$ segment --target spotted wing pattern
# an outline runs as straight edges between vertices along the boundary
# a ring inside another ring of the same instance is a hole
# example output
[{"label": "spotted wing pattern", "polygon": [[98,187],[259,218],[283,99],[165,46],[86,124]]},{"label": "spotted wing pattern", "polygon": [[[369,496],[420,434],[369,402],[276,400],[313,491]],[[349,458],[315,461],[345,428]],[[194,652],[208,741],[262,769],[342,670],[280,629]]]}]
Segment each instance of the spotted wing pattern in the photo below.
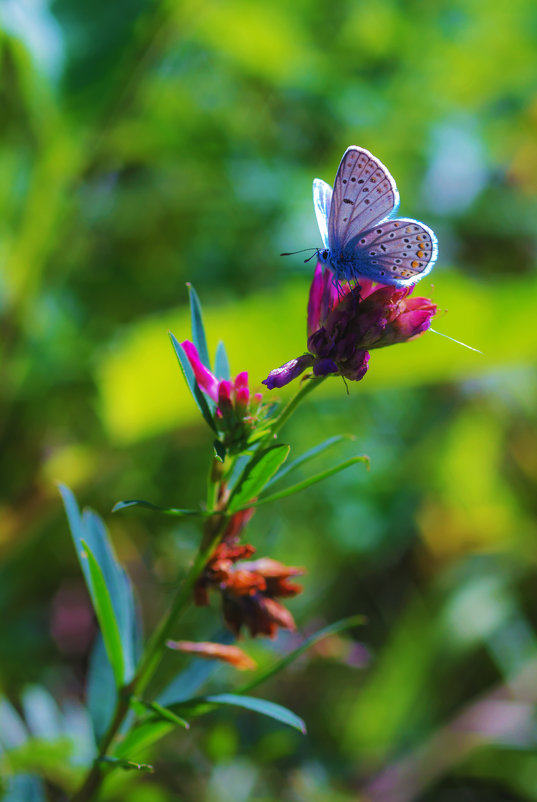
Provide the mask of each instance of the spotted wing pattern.
[{"label": "spotted wing pattern", "polygon": [[367,150],[356,146],[350,146],[344,153],[336,175],[330,211],[328,230],[329,246],[332,253],[338,254],[356,236],[395,212],[399,204],[399,194],[394,180],[385,166]]},{"label": "spotted wing pattern", "polygon": [[359,234],[347,244],[341,255],[343,261],[352,263],[356,276],[361,275],[380,283],[401,286],[412,285],[430,272],[436,260],[438,252],[437,239],[432,230],[424,224],[412,219],[399,218],[378,223],[375,227]]},{"label": "spotted wing pattern", "polygon": [[329,247],[328,232],[328,223],[330,212],[332,193],[332,188],[323,180],[316,178],[313,182],[313,197],[315,210],[318,224],[325,249]]}]

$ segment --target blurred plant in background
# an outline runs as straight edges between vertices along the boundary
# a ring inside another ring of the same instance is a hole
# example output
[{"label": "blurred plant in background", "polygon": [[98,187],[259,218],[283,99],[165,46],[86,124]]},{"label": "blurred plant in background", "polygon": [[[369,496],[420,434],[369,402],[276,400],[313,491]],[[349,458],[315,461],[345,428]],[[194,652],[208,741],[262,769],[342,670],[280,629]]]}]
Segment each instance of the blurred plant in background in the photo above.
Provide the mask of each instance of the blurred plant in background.
[{"label": "blurred plant in background", "polygon": [[[246,712],[238,718],[213,712],[210,728],[173,733],[159,743],[155,775],[119,772],[105,791],[107,798],[151,802],[186,799],[384,800],[537,799],[533,716],[536,648],[535,488],[537,479],[535,276],[537,192],[536,11],[529,1],[429,5],[304,2],[159,3],[17,2],[1,0],[0,297],[2,501],[0,505],[0,608],[1,768],[17,752],[11,799],[39,798],[32,775],[62,749],[55,769],[62,778],[68,740],[85,762],[93,739],[79,708],[96,629],[76,562],[65,541],[65,528],[54,482],[60,478],[100,511],[132,493],[180,507],[203,493],[208,428],[195,424],[195,408],[172,377],[163,330],[185,332],[189,322],[180,287],[190,278],[207,301],[205,320],[211,342],[225,330],[227,348],[255,388],[282,360],[304,352],[304,301],[309,280],[296,265],[276,258],[279,251],[319,245],[309,192],[313,175],[332,176],[343,147],[351,142],[366,146],[392,168],[405,202],[403,213],[427,220],[439,235],[443,260],[422,293],[439,305],[435,328],[484,350],[482,358],[428,333],[406,349],[379,349],[367,378],[346,394],[341,381],[325,381],[284,431],[299,455],[312,442],[349,430],[372,459],[372,472],[346,471],[294,499],[267,506],[256,519],[252,543],[283,564],[308,566],[304,591],[289,602],[299,631],[323,611],[316,629],[357,609],[368,617],[363,646],[334,642],[334,650],[310,651],[263,688],[265,695],[308,721],[308,736]],[[149,633],[197,549],[197,531],[192,518],[117,516],[111,522],[113,541],[141,596]],[[273,642],[256,640],[249,652],[262,669],[297,644],[286,631]],[[199,606],[184,619],[184,640],[214,639],[214,616]],[[222,665],[209,680],[208,691],[233,683],[233,669]],[[171,681],[182,655],[170,653],[161,675]],[[356,446],[338,440],[348,458]]]}]

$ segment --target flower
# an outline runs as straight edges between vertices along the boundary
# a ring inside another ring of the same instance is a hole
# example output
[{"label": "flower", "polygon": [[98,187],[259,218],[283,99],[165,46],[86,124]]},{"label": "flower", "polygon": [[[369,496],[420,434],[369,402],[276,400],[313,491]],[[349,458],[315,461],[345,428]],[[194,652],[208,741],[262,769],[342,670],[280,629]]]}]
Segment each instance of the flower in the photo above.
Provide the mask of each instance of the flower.
[{"label": "flower", "polygon": [[253,509],[237,513],[232,517],[222,541],[217,547],[194,588],[194,601],[199,606],[207,606],[209,602],[209,590],[217,591],[221,594],[224,621],[235,635],[239,637],[242,627],[248,628],[252,636],[263,635],[274,638],[279,628],[294,630],[295,624],[292,615],[276,598],[293,597],[302,591],[302,586],[288,580],[303,573],[303,569],[289,566],[267,557],[251,561],[247,559],[256,552],[252,545],[238,543],[238,535],[253,513]]},{"label": "flower", "polygon": [[202,363],[195,345],[188,340],[180,343],[193,370],[197,383],[205,395],[217,405],[214,420],[224,446],[233,454],[241,451],[253,442],[251,437],[255,432],[257,440],[264,432],[263,424],[267,410],[262,404],[262,395],[258,393],[251,394],[248,384],[248,372],[240,372],[233,381],[219,379]]},{"label": "flower", "polygon": [[366,279],[361,279],[358,287],[336,282],[333,271],[318,262],[310,290],[308,306],[308,353],[298,357],[273,370],[263,382],[270,389],[283,386],[311,367],[315,376],[340,375],[350,380],[360,381],[368,370],[369,350],[407,341],[418,337],[428,329],[437,307],[428,299],[421,297],[410,297],[413,287],[400,288],[376,284]]}]

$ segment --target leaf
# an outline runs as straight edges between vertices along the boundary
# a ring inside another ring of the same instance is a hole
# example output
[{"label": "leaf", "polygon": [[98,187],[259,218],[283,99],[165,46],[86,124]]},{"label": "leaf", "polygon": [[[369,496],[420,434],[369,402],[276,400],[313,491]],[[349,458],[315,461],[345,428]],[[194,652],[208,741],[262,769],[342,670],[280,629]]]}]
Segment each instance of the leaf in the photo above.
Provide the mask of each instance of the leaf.
[{"label": "leaf", "polygon": [[101,518],[93,510],[85,509],[83,515],[83,519],[87,530],[93,537],[90,542],[102,571],[110,597],[121,640],[123,657],[125,665],[124,678],[128,682],[133,676],[137,661],[137,647],[138,641],[141,637],[141,621],[137,613],[134,595],[130,580],[117,558],[105,526]]},{"label": "leaf", "polygon": [[291,447],[282,443],[270,447],[254,455],[246,467],[231,495],[228,509],[232,512],[246,505],[261,492],[267,483],[287,458]]},{"label": "leaf", "polygon": [[127,759],[132,755],[136,755],[146,749],[152,744],[159,740],[174,729],[174,725],[167,721],[161,720],[144,721],[128,732],[124,739],[115,747],[114,756]]},{"label": "leaf", "polygon": [[117,700],[117,692],[112,667],[108,658],[102,635],[98,633],[90,656],[88,677],[86,693],[88,707],[92,723],[96,743],[99,744],[110,724],[113,716]]},{"label": "leaf", "polygon": [[186,382],[202,415],[212,430],[217,434],[217,430],[210,407],[214,407],[214,402],[209,402],[197,383],[194,373],[186,354],[184,350],[173,334],[170,331],[170,338]]},{"label": "leaf", "polygon": [[154,768],[152,765],[143,763],[137,763],[131,760],[110,756],[103,756],[99,758],[99,763],[105,763],[112,764],[125,770],[134,770],[149,773],[154,773]]},{"label": "leaf", "polygon": [[137,660],[137,646],[141,636],[141,623],[136,611],[136,606],[133,589],[127,574],[117,558],[114,548],[102,519],[94,512],[87,509],[81,516],[74,494],[65,486],[60,484],[59,488],[63,499],[75,548],[88,589],[91,593],[91,579],[88,561],[82,557],[82,541],[86,542],[97,561],[107,587],[120,635],[123,656],[125,681],[130,680],[134,673]]},{"label": "leaf", "polygon": [[306,726],[303,720],[295,714],[286,708],[278,704],[262,699],[234,694],[220,694],[198,698],[196,702],[218,706],[225,705],[229,705],[238,707],[256,712],[281,722],[298,730],[304,734],[306,733]]},{"label": "leaf", "polygon": [[362,625],[366,622],[366,618],[361,615],[355,615],[340,620],[322,629],[305,639],[301,645],[254,678],[249,682],[237,690],[236,693],[241,694],[248,692],[284,669],[312,646],[324,638],[348,629],[352,627]]},{"label": "leaf", "polygon": [[366,456],[359,456],[350,459],[331,468],[302,481],[283,490],[261,498],[247,506],[255,506],[281,499],[301,491],[325,479],[340,472],[353,465],[359,463],[365,463],[369,468],[369,458]]},{"label": "leaf", "polygon": [[63,729],[62,714],[55,701],[45,688],[41,686],[36,685],[25,688],[22,698],[22,705],[25,719],[32,736],[46,740],[55,740],[61,738],[64,734]]},{"label": "leaf", "polygon": [[227,451],[226,450],[226,446],[221,442],[217,439],[215,439],[213,444],[215,451],[216,455],[222,463],[225,460]]},{"label": "leaf", "polygon": [[27,729],[22,719],[10,703],[4,698],[0,698],[0,745],[2,745],[7,749],[14,749],[19,747],[27,741],[29,736]]},{"label": "leaf", "polygon": [[329,438],[306,452],[294,460],[286,464],[266,485],[265,489],[270,487],[281,479],[307,462],[325,451],[331,447],[345,440],[349,440],[354,439],[352,435],[340,435]]},{"label": "leaf", "polygon": [[230,367],[228,357],[224,344],[221,340],[217,346],[215,358],[215,366],[214,373],[219,380],[230,380],[231,376]]},{"label": "leaf", "polygon": [[167,707],[165,707],[156,702],[146,702],[138,698],[137,702],[141,704],[149,711],[157,715],[159,718],[174,724],[174,725],[179,726],[185,729],[189,729],[190,725],[186,720],[179,716]]},{"label": "leaf", "polygon": [[113,670],[116,684],[118,688],[124,684],[125,678],[125,665],[121,638],[110,595],[102,571],[96,558],[86,542],[82,539],[81,543],[88,565],[90,578],[89,589],[93,605],[99,624],[108,656]]},{"label": "leaf", "polygon": [[27,774],[20,774],[7,778],[6,786],[2,788],[2,802],[46,802],[46,797],[44,785],[41,779]]},{"label": "leaf", "polygon": [[210,359],[203,322],[201,304],[198,296],[193,286],[189,282],[187,284],[190,300],[191,322],[192,337],[202,363],[211,371]]},{"label": "leaf", "polygon": [[134,499],[130,500],[125,500],[117,502],[112,509],[113,513],[126,509],[138,506],[144,507],[164,514],[182,517],[191,516],[201,516],[204,514],[202,510],[193,510],[159,506],[148,501],[140,499]]}]

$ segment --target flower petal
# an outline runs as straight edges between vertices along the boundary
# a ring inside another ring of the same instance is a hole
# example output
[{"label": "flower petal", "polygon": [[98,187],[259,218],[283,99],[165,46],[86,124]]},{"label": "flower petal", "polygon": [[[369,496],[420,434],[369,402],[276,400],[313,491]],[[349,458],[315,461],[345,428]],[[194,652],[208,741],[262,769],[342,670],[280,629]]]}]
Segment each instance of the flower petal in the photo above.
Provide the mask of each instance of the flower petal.
[{"label": "flower petal", "polygon": [[195,375],[196,380],[201,389],[214,401],[218,401],[218,379],[204,366],[199,357],[198,351],[193,343],[189,341],[183,341],[181,344],[187,356]]},{"label": "flower petal", "polygon": [[271,371],[266,379],[262,383],[269,389],[279,388],[284,386],[290,382],[299,375],[306,369],[312,366],[315,361],[313,355],[307,354],[294,359]]}]

